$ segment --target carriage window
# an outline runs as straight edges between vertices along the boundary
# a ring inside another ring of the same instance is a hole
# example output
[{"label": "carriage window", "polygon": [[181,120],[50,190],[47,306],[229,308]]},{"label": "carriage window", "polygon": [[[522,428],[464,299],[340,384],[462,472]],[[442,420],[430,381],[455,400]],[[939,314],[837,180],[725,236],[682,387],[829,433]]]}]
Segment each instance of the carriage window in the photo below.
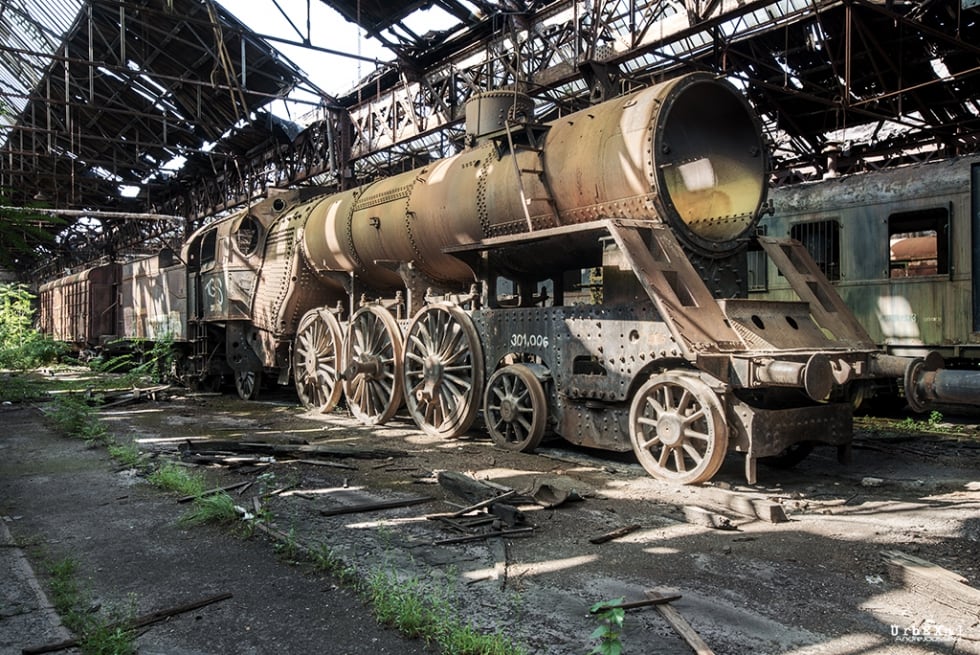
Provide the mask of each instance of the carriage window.
[{"label": "carriage window", "polygon": [[889,274],[891,278],[911,277],[942,274],[949,274],[948,241],[948,228],[949,212],[947,208],[940,207],[924,210],[891,214],[888,219],[889,239]]},{"label": "carriage window", "polygon": [[830,281],[838,281],[841,277],[839,235],[840,229],[839,222],[835,219],[816,222],[795,224],[791,227],[790,237],[799,241],[805,246],[822,271]]},{"label": "carriage window", "polygon": [[[747,253],[748,287],[748,291],[753,292],[768,291],[768,257],[758,242],[753,240]],[[765,236],[767,232],[767,226],[759,225],[756,232],[761,236]]]}]

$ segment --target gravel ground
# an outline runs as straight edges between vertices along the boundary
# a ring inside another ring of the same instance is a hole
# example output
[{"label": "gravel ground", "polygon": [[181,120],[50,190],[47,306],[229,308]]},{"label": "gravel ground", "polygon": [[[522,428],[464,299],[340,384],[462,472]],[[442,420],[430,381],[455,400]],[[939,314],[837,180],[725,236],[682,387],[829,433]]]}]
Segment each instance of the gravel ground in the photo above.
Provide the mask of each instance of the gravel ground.
[{"label": "gravel ground", "polygon": [[[325,548],[361,580],[379,571],[420,586],[432,597],[446,599],[462,619],[481,630],[500,630],[533,653],[586,654],[597,621],[587,610],[593,603],[620,597],[638,601],[650,590],[681,595],[671,605],[716,653],[869,654],[980,653],[980,616],[969,602],[980,583],[980,453],[973,424],[959,427],[973,438],[911,433],[874,424],[857,432],[852,465],[838,465],[833,449],[819,449],[793,471],[760,468],[759,485],[744,485],[741,460],[732,455],[710,485],[678,488],[650,479],[629,455],[614,455],[548,442],[538,455],[496,451],[478,428],[462,440],[442,441],[420,434],[405,417],[375,429],[362,428],[342,413],[321,416],[305,413],[286,395],[248,404],[229,396],[191,395],[106,409],[100,414],[117,438],[131,438],[153,459],[179,458],[178,444],[205,439],[270,442],[375,451],[371,458],[329,457],[330,465],[307,463],[310,454],[243,466],[198,466],[214,485],[253,481],[236,499],[250,508],[252,495],[287,488],[260,501],[277,529],[295,543]],[[43,559],[73,554],[102,604],[136,603],[140,612],[168,607],[215,593],[230,592],[233,598],[148,629],[138,641],[141,653],[390,653],[435,652],[378,627],[349,585],[287,562],[269,536],[242,537],[242,529],[177,525],[183,507],[131,471],[119,470],[103,451],[55,434],[33,409],[2,413],[5,429],[0,441],[0,516],[38,571]],[[573,492],[584,500],[547,508],[535,503],[517,503],[529,534],[441,544],[435,542],[462,535],[426,515],[450,512],[468,503],[436,483],[439,471],[456,471],[527,493],[542,486]],[[657,609],[629,610],[622,638],[625,653],[690,653],[692,649]],[[901,550],[961,575],[963,587],[914,587],[890,571],[882,551]],[[388,510],[327,516],[322,511],[368,501],[419,498],[426,502]],[[788,521],[773,523],[734,511],[752,500],[785,513]],[[15,653],[25,642],[7,638],[12,622],[0,613],[0,653]],[[595,545],[590,538],[627,526],[636,527],[626,536]],[[724,521],[726,530],[703,526],[705,514]]]}]

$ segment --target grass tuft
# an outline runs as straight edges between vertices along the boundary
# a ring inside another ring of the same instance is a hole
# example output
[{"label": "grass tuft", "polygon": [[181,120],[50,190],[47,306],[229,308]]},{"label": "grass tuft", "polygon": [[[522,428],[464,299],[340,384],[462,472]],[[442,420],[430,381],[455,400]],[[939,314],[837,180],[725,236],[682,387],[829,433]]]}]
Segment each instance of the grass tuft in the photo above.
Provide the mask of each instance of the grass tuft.
[{"label": "grass tuft", "polygon": [[92,605],[87,594],[81,589],[77,581],[78,565],[73,558],[68,557],[49,566],[48,571],[52,602],[67,628],[77,635],[79,649],[83,655],[132,655],[136,653],[134,632],[123,627],[132,617],[132,611],[119,616],[91,612],[86,609]]},{"label": "grass tuft", "polygon": [[394,573],[377,568],[367,581],[367,593],[379,622],[393,626],[407,636],[423,639],[427,644],[436,643],[442,652],[457,655],[525,655],[525,650],[500,633],[484,634],[465,624],[457,617],[448,598],[444,595],[425,590],[417,578],[399,579]]},{"label": "grass tuft", "polygon": [[149,475],[148,480],[154,485],[167,490],[175,492],[183,496],[198,496],[206,490],[205,481],[199,476],[190,474],[186,469],[173,462],[167,462]]},{"label": "grass tuft", "polygon": [[186,525],[199,525],[207,523],[228,523],[236,520],[238,516],[233,498],[224,492],[196,498],[192,508],[180,518],[180,522]]}]

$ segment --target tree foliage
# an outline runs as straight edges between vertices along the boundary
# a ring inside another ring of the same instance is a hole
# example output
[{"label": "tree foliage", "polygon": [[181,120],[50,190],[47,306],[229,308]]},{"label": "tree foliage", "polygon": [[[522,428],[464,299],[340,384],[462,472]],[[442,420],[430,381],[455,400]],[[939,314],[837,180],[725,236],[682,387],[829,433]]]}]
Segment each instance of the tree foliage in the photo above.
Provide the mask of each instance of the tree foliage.
[{"label": "tree foliage", "polygon": [[33,325],[34,310],[33,305],[34,297],[24,285],[2,283],[0,287],[0,367],[5,368],[24,370],[36,367],[54,361],[65,349],[63,345],[55,342],[36,330]]},{"label": "tree foliage", "polygon": [[[64,219],[32,212],[28,209],[24,211],[13,211],[0,209],[0,267],[16,271],[24,269],[24,263],[35,260],[39,249],[52,250],[55,246],[55,233],[68,224]],[[0,208],[13,205],[9,189],[0,188]],[[31,208],[40,208],[40,203],[31,203]]]}]

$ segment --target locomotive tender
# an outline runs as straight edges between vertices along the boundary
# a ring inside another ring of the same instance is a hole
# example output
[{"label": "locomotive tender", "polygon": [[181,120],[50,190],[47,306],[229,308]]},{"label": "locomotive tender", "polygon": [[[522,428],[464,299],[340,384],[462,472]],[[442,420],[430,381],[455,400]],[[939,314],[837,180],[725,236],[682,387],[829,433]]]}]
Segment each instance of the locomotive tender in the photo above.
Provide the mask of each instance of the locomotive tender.
[{"label": "locomotive tender", "polygon": [[[906,395],[916,407],[936,398],[958,401],[961,378],[938,368],[935,358],[904,359],[880,353],[801,244],[788,239],[756,238],[755,230],[766,201],[767,154],[758,120],[737,89],[711,76],[695,72],[541,125],[528,120],[533,109],[524,95],[489,91],[467,105],[468,148],[424,167],[334,194],[307,187],[278,193],[235,215],[205,226],[189,238],[180,255],[126,264],[124,298],[128,336],[175,334],[185,348],[185,374],[202,381],[231,370],[242,397],[254,397],[263,374],[294,384],[304,406],[327,413],[344,398],[352,414],[366,425],[385,423],[404,405],[416,424],[428,434],[455,437],[470,429],[479,411],[496,446],[531,452],[549,431],[579,445],[633,452],[652,476],[682,483],[702,482],[714,476],[729,449],[746,453],[746,477],[754,483],[756,461],[810,440],[836,444],[844,456],[851,439],[851,395],[858,386],[878,378],[904,377]],[[796,301],[748,300],[746,247],[756,242],[798,296]],[[152,294],[135,288],[156,285]]]}]

